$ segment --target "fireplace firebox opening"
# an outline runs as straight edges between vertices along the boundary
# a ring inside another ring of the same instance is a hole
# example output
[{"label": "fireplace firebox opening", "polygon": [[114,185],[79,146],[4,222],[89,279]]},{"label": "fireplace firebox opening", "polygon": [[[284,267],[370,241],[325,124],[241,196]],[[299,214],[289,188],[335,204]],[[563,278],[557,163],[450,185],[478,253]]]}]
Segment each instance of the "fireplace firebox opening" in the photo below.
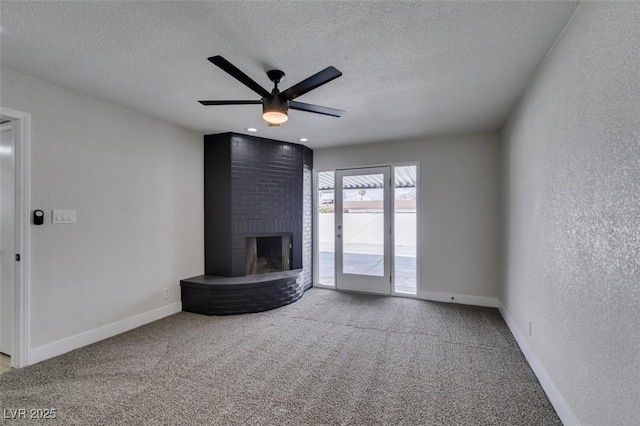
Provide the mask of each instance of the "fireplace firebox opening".
[{"label": "fireplace firebox opening", "polygon": [[250,237],[246,237],[246,275],[253,275],[291,270],[292,244],[292,239],[291,235],[282,235],[284,236]]}]

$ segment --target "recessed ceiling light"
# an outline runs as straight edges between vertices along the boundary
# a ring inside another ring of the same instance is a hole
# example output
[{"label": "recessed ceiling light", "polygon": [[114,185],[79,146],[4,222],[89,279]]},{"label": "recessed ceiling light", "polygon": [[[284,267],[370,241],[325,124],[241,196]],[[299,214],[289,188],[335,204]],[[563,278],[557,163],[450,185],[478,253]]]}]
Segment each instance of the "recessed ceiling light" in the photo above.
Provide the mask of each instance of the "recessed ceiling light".
[{"label": "recessed ceiling light", "polygon": [[308,140],[308,138],[304,138],[305,137],[297,139],[301,142],[307,142]]},{"label": "recessed ceiling light", "polygon": [[251,127],[250,127],[246,129],[247,131],[252,132],[257,132],[257,128]]}]

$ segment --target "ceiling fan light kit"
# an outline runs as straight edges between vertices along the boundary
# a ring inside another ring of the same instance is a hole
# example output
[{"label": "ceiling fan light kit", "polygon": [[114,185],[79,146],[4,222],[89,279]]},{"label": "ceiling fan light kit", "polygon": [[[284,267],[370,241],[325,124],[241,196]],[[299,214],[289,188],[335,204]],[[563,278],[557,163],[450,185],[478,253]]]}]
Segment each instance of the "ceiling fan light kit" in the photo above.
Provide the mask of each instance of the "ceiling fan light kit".
[{"label": "ceiling fan light kit", "polygon": [[293,101],[298,97],[341,76],[341,72],[334,67],[330,66],[280,93],[278,85],[286,74],[280,70],[271,70],[266,73],[274,85],[273,91],[269,92],[220,55],[208,58],[208,60],[229,74],[261,96],[262,100],[238,100],[216,101],[198,101],[204,106],[263,104],[263,120],[267,122],[269,126],[279,126],[288,120],[288,110],[290,109],[337,117],[341,117],[346,111],[321,106]]},{"label": "ceiling fan light kit", "polygon": [[269,125],[278,126],[288,120],[288,101],[278,96],[263,99],[263,113],[262,117]]}]

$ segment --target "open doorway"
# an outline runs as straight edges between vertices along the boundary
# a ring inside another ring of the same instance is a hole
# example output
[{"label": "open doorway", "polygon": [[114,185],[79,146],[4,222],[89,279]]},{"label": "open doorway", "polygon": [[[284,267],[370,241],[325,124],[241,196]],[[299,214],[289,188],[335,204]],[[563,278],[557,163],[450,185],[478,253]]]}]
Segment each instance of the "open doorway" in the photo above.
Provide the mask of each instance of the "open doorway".
[{"label": "open doorway", "polygon": [[7,371],[11,364],[10,358],[14,352],[15,340],[15,310],[16,276],[15,254],[16,232],[16,213],[15,150],[15,121],[4,117],[0,117],[0,373]]},{"label": "open doorway", "polygon": [[12,367],[22,367],[28,365],[29,317],[29,252],[28,248],[29,234],[28,220],[29,204],[29,143],[30,115],[25,113],[2,107],[0,111],[0,288],[0,354],[0,372]]}]

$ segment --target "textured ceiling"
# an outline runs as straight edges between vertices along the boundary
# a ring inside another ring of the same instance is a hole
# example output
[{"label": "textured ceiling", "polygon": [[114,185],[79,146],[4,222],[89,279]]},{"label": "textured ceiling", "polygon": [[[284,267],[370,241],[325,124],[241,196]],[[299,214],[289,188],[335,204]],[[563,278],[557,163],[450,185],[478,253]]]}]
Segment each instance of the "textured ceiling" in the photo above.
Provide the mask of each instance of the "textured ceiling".
[{"label": "textured ceiling", "polygon": [[[405,2],[243,1],[221,2],[12,2],[0,1],[1,66],[206,133],[231,131],[245,133],[248,126],[258,127],[260,136],[294,142],[304,136],[312,148],[499,129],[575,9],[577,2]],[[195,102],[200,99],[256,99],[260,97],[206,60],[207,56],[222,55],[270,91],[271,85],[264,71],[277,67],[287,74],[280,88],[286,88],[332,64],[343,72],[343,76],[297,99],[302,102],[315,103],[348,111],[341,119],[290,110],[290,121],[279,128],[268,128],[261,119],[260,105],[205,107]]]}]

